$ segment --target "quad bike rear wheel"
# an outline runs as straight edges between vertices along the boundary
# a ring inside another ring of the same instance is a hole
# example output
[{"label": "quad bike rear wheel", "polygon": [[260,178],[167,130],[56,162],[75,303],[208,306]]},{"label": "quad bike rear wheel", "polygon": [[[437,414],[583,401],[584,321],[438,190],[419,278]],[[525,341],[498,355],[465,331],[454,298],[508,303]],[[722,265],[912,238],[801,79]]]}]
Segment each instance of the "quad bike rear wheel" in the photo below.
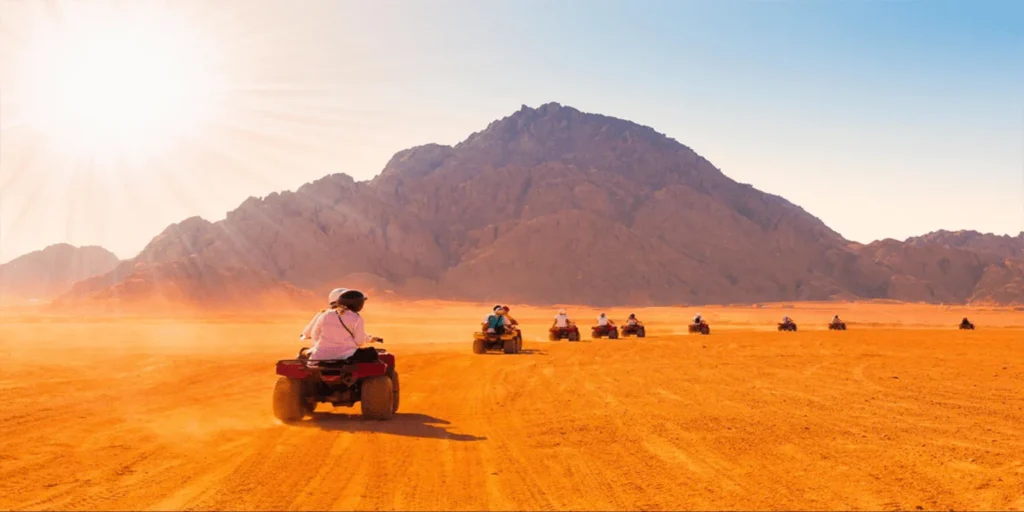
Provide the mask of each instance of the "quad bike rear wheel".
[{"label": "quad bike rear wheel", "polygon": [[517,339],[514,338],[504,341],[503,345],[503,349],[505,354],[516,354],[516,340]]},{"label": "quad bike rear wheel", "polygon": [[485,340],[481,339],[474,339],[473,346],[473,352],[476,354],[482,354],[486,351]]},{"label": "quad bike rear wheel", "polygon": [[362,410],[362,414],[365,419],[378,420],[390,420],[395,412],[395,391],[392,379],[385,375],[366,378],[362,383],[360,395]]},{"label": "quad bike rear wheel", "polygon": [[636,334],[638,338],[645,338],[646,334],[645,329],[642,327],[637,330]]},{"label": "quad bike rear wheel", "polygon": [[568,341],[573,342],[578,342],[580,338],[578,332],[573,332],[568,334]]},{"label": "quad bike rear wheel", "polygon": [[710,333],[710,327],[707,325],[701,325],[700,329],[700,333],[703,335],[709,335]]},{"label": "quad bike rear wheel", "polygon": [[610,330],[608,334],[608,338],[613,340],[619,338],[619,335],[617,330]]},{"label": "quad bike rear wheel", "polygon": [[286,423],[301,420],[305,413],[305,407],[303,403],[301,382],[281,376],[276,383],[273,392],[273,412],[276,418]]}]

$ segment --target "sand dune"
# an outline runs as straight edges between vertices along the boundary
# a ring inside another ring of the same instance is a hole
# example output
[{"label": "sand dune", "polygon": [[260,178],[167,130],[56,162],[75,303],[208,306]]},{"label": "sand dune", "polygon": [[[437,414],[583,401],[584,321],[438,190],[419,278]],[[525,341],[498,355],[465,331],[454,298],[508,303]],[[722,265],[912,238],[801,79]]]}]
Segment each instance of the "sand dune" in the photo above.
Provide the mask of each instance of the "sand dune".
[{"label": "sand dune", "polygon": [[[513,315],[525,324],[526,353],[512,356],[471,354],[469,333],[488,305],[378,303],[367,311],[368,324],[398,356],[403,385],[402,410],[392,422],[364,422],[358,408],[333,410],[322,405],[313,418],[289,427],[276,421],[269,410],[274,360],[293,356],[306,314],[202,319],[4,318],[0,331],[0,509],[456,509],[991,509],[1024,508],[1024,366],[1024,312],[884,304],[808,304],[704,309],[715,331],[708,337],[683,334],[686,310],[667,308],[637,310],[650,329],[651,338],[569,344],[542,341],[552,308],[513,307]],[[771,326],[785,312],[801,323],[801,333],[777,333]],[[845,316],[852,330],[841,333],[822,330],[834,310]],[[980,326],[977,332],[957,332],[952,326],[966,314]],[[589,325],[597,311],[570,309],[581,325]],[[619,320],[630,311],[613,309],[608,313]]]}]

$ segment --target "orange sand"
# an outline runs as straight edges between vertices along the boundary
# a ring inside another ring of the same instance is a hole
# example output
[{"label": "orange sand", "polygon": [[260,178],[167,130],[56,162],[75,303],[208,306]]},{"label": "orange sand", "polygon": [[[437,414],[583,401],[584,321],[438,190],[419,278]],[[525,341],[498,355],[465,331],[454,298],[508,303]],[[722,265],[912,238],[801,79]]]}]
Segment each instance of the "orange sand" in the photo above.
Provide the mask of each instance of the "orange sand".
[{"label": "orange sand", "polygon": [[[542,341],[554,310],[514,306],[512,314],[525,324],[526,354],[473,355],[469,335],[490,305],[388,303],[371,305],[366,315],[370,332],[385,337],[402,373],[402,410],[392,422],[363,422],[358,408],[333,410],[322,404],[315,418],[289,427],[276,422],[269,409],[275,359],[292,357],[300,344],[295,337],[309,315],[206,319],[2,318],[0,327],[0,509],[737,509],[1024,509],[1024,329],[1024,311],[885,304],[818,304],[700,308],[712,324],[712,336],[685,335],[685,322],[694,309],[662,308],[635,311],[648,326],[651,338],[569,344]],[[801,325],[798,333],[775,333],[774,322],[787,313]],[[823,330],[835,310],[850,324],[847,333]],[[597,310],[569,309],[583,327],[590,326]],[[954,330],[961,316],[969,316],[980,328],[973,333]],[[629,311],[615,307],[607,312],[620,322]]]}]

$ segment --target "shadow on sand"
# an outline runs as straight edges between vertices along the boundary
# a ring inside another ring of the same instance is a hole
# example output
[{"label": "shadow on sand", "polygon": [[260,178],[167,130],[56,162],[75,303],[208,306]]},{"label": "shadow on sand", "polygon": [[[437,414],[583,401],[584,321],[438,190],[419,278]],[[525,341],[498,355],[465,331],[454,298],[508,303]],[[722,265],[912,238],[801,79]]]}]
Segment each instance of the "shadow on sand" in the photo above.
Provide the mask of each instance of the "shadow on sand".
[{"label": "shadow on sand", "polygon": [[396,413],[391,421],[364,420],[360,414],[349,414],[323,411],[313,413],[310,419],[295,423],[296,426],[308,428],[318,428],[325,431],[364,432],[374,432],[402,436],[449,440],[454,441],[480,441],[488,438],[465,434],[458,434],[450,432],[443,426],[436,425],[450,425],[447,421],[427,415],[415,413]]}]

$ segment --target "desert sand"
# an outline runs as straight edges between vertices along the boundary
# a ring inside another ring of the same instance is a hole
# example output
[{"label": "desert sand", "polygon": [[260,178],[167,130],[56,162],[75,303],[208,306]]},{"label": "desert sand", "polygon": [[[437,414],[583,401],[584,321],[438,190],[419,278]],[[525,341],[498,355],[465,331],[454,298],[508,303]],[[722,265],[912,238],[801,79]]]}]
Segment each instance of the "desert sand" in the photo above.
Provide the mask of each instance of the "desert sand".
[{"label": "desert sand", "polygon": [[[1022,509],[1024,503],[1024,311],[892,304],[806,304],[700,308],[714,329],[710,336],[687,335],[684,327],[694,308],[660,308],[635,311],[649,328],[649,338],[550,343],[544,335],[555,309],[513,307],[512,313],[524,324],[525,353],[472,355],[471,332],[490,305],[376,303],[366,310],[368,328],[397,356],[403,389],[400,413],[390,422],[363,421],[356,407],[335,409],[321,404],[314,418],[284,426],[270,414],[275,360],[292,357],[301,344],[296,336],[310,314],[205,318],[3,317],[0,325],[0,509],[457,509]],[[775,333],[774,324],[783,313],[792,316],[802,328],[798,333]],[[850,324],[849,332],[829,332],[823,327],[835,310]],[[597,310],[570,307],[570,314],[584,327],[591,325]],[[979,325],[973,333],[954,329],[962,315]],[[607,312],[620,322],[630,311],[617,307]]]}]

